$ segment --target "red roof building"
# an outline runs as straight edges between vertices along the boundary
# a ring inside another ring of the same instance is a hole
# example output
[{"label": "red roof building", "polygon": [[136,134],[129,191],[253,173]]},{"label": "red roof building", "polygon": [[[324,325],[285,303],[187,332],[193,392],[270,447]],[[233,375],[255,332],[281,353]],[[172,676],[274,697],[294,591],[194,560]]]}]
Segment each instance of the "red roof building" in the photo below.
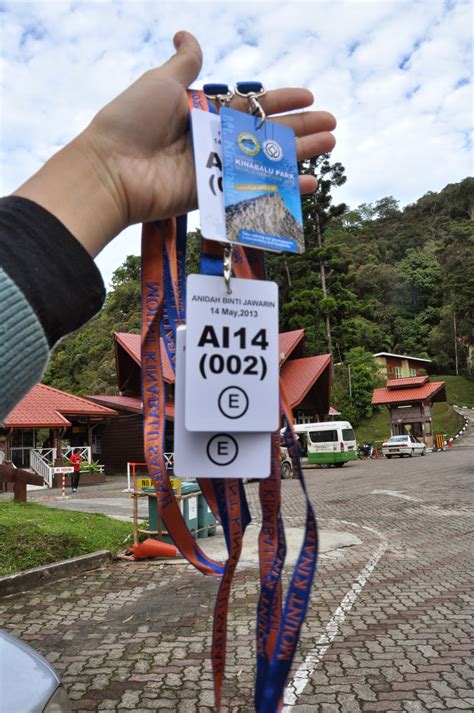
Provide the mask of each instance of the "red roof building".
[{"label": "red roof building", "polygon": [[385,387],[373,389],[372,406],[387,406],[390,418],[391,435],[400,435],[408,433],[422,440],[429,446],[433,445],[432,419],[431,410],[432,403],[446,400],[446,382],[430,382],[428,376],[416,376],[412,377],[388,380]]},{"label": "red roof building", "polygon": [[92,421],[101,421],[106,417],[116,415],[116,411],[106,407],[92,403],[88,400],[43,384],[36,384],[7,416],[4,421],[5,428],[60,428],[69,427],[79,418],[86,418]]},{"label": "red roof building", "polygon": [[[117,380],[120,396],[94,395],[87,397],[95,403],[114,408],[120,415],[95,431],[100,442],[101,459],[109,470],[124,471],[127,461],[143,462],[143,451],[141,387],[141,335],[126,333],[114,333]],[[284,388],[294,412],[296,422],[314,422],[322,419],[329,413],[331,385],[331,356],[304,357],[304,329],[279,334],[280,373]],[[162,339],[161,354],[166,396],[165,414],[168,422],[174,419],[174,374]],[[171,426],[165,430],[165,451],[173,452],[173,434]]]},{"label": "red roof building", "polygon": [[91,446],[93,427],[118,413],[113,408],[93,403],[88,400],[43,384],[36,384],[6,417],[3,423],[3,429],[8,460],[12,460],[17,467],[30,467],[30,451],[39,447],[38,430],[49,429],[47,438],[49,448],[56,448],[60,453],[60,441],[67,438],[72,446]]}]

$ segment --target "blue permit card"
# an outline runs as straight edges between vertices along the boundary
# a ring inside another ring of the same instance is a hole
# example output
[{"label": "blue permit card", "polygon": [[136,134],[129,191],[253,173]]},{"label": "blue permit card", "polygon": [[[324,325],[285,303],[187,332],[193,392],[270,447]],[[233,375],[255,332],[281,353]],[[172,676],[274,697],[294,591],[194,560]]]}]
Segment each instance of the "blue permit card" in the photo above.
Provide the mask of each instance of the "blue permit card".
[{"label": "blue permit card", "polygon": [[294,131],[289,128],[267,120],[257,129],[259,118],[224,107],[220,113],[223,162],[226,234],[229,241],[269,250],[296,253],[304,253],[304,236]]}]

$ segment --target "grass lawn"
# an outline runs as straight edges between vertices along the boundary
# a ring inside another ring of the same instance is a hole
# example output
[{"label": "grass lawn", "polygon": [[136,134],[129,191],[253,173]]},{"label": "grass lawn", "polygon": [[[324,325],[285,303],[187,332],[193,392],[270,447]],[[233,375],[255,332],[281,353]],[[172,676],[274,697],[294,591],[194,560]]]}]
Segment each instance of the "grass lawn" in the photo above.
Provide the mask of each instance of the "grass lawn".
[{"label": "grass lawn", "polygon": [[99,514],[90,514],[54,509],[34,503],[16,503],[12,501],[1,501],[0,506],[0,575],[3,575],[104,549],[115,551],[125,550],[131,541],[132,524],[115,520]]},{"label": "grass lawn", "polygon": [[449,403],[459,406],[463,406],[474,407],[474,378],[470,377],[466,377],[449,375],[435,375],[430,377],[431,381],[447,381],[447,398]]}]

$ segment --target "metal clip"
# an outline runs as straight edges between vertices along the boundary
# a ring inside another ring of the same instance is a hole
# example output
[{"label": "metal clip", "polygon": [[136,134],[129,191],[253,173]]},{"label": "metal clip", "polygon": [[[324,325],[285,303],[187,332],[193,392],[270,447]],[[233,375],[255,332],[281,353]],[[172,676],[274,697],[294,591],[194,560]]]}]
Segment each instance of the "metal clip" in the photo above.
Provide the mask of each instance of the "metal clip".
[{"label": "metal clip", "polygon": [[260,82],[238,82],[235,87],[235,94],[247,99],[249,104],[249,113],[253,116],[259,116],[259,121],[256,128],[259,130],[265,121],[266,117],[265,112],[258,99],[266,94],[266,90]]},{"label": "metal clip", "polygon": [[233,245],[225,245],[224,250],[223,267],[223,271],[224,279],[226,286],[227,290],[227,294],[231,294],[232,290],[230,284],[232,273],[232,259]]},{"label": "metal clip", "polygon": [[229,89],[228,85],[224,84],[205,84],[203,88],[206,98],[213,100],[217,102],[221,108],[229,105],[230,102],[234,96],[234,93]]}]

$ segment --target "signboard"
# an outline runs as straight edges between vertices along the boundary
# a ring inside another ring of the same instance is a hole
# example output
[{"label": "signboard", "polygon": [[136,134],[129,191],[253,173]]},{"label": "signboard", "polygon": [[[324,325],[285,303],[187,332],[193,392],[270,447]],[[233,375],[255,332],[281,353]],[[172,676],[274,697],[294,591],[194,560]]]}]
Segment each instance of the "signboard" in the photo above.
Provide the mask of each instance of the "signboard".
[{"label": "signboard", "polygon": [[136,485],[137,489],[151,488],[153,487],[153,483],[150,477],[143,477],[141,478],[137,478],[136,481]]},{"label": "signboard", "polygon": [[[142,477],[136,479],[136,485],[137,489],[154,488],[152,479],[149,477]],[[179,479],[174,478],[170,478],[170,483],[174,490],[178,490],[180,486],[181,482]]]},{"label": "signboard", "polygon": [[70,466],[70,467],[65,466],[63,467],[54,467],[50,469],[52,474],[74,473],[74,467]]}]

